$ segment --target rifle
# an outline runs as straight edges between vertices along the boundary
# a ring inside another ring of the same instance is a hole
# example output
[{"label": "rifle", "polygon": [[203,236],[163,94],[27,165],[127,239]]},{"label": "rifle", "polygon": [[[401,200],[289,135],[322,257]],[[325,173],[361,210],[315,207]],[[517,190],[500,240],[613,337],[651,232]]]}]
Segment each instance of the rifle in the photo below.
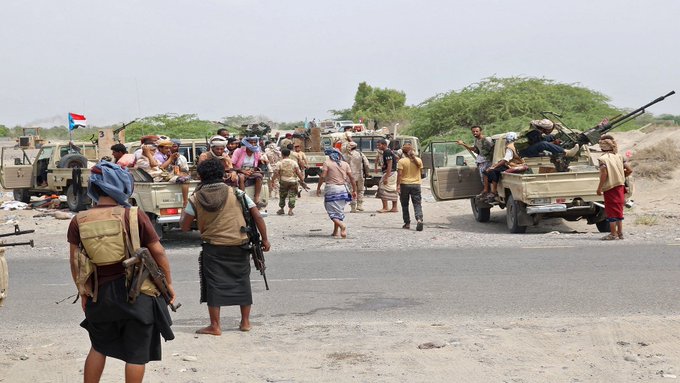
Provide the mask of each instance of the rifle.
[{"label": "rifle", "polygon": [[140,293],[140,291],[143,283],[149,276],[173,312],[176,312],[179,307],[181,307],[181,303],[174,304],[170,303],[172,298],[168,290],[166,277],[163,272],[158,266],[153,257],[147,248],[142,247],[138,249],[132,257],[123,261],[124,268],[132,270],[132,279],[128,294],[128,301],[133,304]]},{"label": "rifle", "polygon": [[261,238],[255,221],[250,213],[250,211],[247,206],[245,198],[245,194],[237,195],[237,197],[241,204],[247,227],[241,227],[241,232],[247,233],[250,242],[246,245],[251,254],[256,270],[260,271],[265,283],[266,290],[269,290],[268,282],[265,271],[266,269],[264,254],[263,254]]},{"label": "rifle", "polygon": [[[14,232],[8,233],[0,234],[0,237],[4,237],[34,233],[36,231],[34,230],[23,230],[25,231],[20,230],[19,225],[15,223],[14,228]],[[7,247],[14,246],[29,245],[34,248],[34,242],[35,241],[31,240],[26,242],[12,243],[0,243],[0,247]]]},{"label": "rifle", "polygon": [[601,136],[607,133],[613,129],[623,124],[632,120],[645,113],[647,108],[675,94],[675,91],[671,91],[665,95],[658,98],[641,107],[622,115],[617,116],[605,123],[596,125],[596,126],[579,135],[577,143],[581,145],[594,145],[598,143]]}]

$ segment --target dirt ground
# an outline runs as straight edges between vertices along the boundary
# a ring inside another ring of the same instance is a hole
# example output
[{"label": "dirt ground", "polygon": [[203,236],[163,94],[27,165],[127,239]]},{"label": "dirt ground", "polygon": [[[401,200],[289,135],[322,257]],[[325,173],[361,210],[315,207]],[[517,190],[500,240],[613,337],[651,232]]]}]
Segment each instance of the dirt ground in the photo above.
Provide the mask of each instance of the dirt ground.
[{"label": "dirt ground", "polygon": [[[327,381],[388,382],[584,382],[665,381],[679,374],[680,350],[677,346],[680,323],[680,315],[594,318],[552,317],[541,318],[465,317],[434,321],[378,318],[358,323],[328,320],[267,318],[268,325],[247,334],[228,330],[221,337],[197,337],[192,332],[197,323],[176,323],[176,341],[164,344],[164,361],[148,364],[146,382],[323,382]],[[366,213],[348,214],[349,239],[345,240],[330,238],[331,225],[324,213],[321,199],[307,194],[300,200],[295,217],[277,217],[271,204],[267,219],[274,255],[279,252],[320,248],[361,250],[422,247],[439,248],[569,245],[606,246],[596,228],[583,222],[547,221],[521,235],[507,234],[504,211],[493,211],[491,222],[486,224],[474,222],[467,201],[435,202],[426,188],[424,197],[425,231],[421,233],[401,229],[401,214],[376,214],[380,202],[368,195]],[[6,326],[0,330],[0,382],[73,382],[82,380],[82,367],[89,343],[77,325],[40,329],[15,324],[10,332]],[[626,211],[625,232],[630,243],[680,243],[675,223],[680,216],[680,200],[677,196],[680,174],[676,169],[665,182],[636,180],[635,207]],[[35,229],[36,248],[15,248],[7,257],[21,256],[65,258],[65,234],[68,220],[58,220],[35,211],[0,211],[0,232],[12,231],[15,221],[24,229]],[[680,129],[666,128],[645,133],[638,131],[615,134],[623,152],[630,150],[633,159],[637,149],[670,139],[680,142]],[[102,382],[121,382],[122,363],[110,360]],[[418,345],[428,342],[432,349],[417,349]],[[181,241],[181,237],[170,235],[168,241]],[[388,234],[393,241],[382,241]]]}]

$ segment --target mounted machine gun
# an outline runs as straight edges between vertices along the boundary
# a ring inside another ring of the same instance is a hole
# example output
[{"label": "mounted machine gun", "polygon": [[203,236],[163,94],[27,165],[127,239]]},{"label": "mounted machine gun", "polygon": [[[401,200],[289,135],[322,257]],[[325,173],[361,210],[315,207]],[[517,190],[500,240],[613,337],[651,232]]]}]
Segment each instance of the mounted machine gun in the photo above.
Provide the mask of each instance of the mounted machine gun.
[{"label": "mounted machine gun", "polygon": [[[7,263],[4,256],[5,249],[3,248],[10,246],[14,246],[29,245],[34,248],[34,244],[33,240],[25,242],[9,243],[0,242],[0,306],[2,306],[4,300],[7,296],[8,289],[9,283],[9,276]],[[35,230],[20,230],[18,225],[15,225],[14,232],[4,234],[0,234],[0,237],[5,237],[9,236],[29,234],[35,232]]]}]

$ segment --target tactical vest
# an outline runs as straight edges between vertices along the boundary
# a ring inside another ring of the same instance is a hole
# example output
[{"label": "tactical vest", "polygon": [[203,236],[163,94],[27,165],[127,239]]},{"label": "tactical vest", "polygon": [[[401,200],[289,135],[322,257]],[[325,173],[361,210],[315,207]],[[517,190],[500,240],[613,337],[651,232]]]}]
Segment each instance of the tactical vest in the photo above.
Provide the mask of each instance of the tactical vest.
[{"label": "tactical vest", "polygon": [[[81,212],[76,215],[82,247],[78,259],[79,274],[77,283],[80,293],[90,295],[95,302],[98,288],[96,278],[96,267],[120,263],[129,256],[126,248],[128,244],[125,238],[127,231],[125,224],[125,209],[122,205],[109,208],[96,208]],[[133,253],[140,247],[139,230],[137,216],[137,207],[132,207],[130,211],[129,217],[131,236],[129,245],[133,247],[129,251]],[[149,277],[144,283],[140,291],[146,295],[157,296],[159,292]],[[95,276],[88,289],[87,283],[91,275]]]},{"label": "tactical vest", "polygon": [[247,226],[245,220],[240,202],[235,194],[242,191],[229,187],[230,191],[228,192],[226,201],[220,210],[214,212],[206,211],[193,195],[190,199],[196,215],[197,225],[200,232],[202,240],[213,245],[230,246],[240,246],[248,242],[248,238],[247,233],[242,232],[242,228]]},{"label": "tactical vest", "polygon": [[508,162],[508,167],[512,168],[524,165],[525,163],[523,159],[519,156],[514,143],[510,143],[506,145],[506,149],[507,148],[511,150],[513,154],[513,158]]}]

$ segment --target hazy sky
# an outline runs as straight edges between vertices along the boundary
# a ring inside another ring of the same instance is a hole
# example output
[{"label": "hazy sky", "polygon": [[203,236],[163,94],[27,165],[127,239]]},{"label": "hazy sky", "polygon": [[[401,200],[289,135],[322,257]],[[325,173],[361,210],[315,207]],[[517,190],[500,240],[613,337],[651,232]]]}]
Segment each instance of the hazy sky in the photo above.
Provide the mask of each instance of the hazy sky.
[{"label": "hazy sky", "polygon": [[[279,122],[328,117],[328,110],[350,107],[359,82],[406,91],[408,104],[416,104],[435,94],[461,88],[489,76],[533,76],[580,84],[607,94],[618,107],[637,107],[673,89],[680,91],[680,28],[680,0],[470,0],[466,1],[346,0],[341,1],[307,0],[123,0],[109,1],[1,0],[0,9],[0,125],[30,124],[43,120],[66,125],[66,112],[84,113],[91,124],[102,125],[160,113],[197,113],[201,118],[212,119],[238,114],[264,114]],[[680,94],[650,109],[654,113],[680,114]]]}]

